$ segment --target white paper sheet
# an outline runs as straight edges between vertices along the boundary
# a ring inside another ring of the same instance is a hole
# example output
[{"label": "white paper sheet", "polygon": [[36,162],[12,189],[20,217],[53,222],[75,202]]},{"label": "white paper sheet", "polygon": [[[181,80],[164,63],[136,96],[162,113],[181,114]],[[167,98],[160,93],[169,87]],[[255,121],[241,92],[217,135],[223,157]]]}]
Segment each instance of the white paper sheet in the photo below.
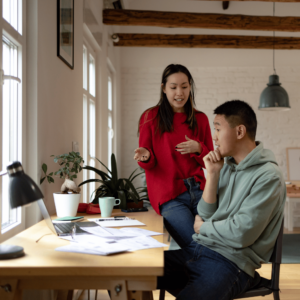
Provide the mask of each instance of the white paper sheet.
[{"label": "white paper sheet", "polygon": [[136,235],[137,236],[152,236],[163,235],[163,233],[162,233],[151,231],[145,229],[130,227],[128,228],[121,228],[120,230],[127,233],[127,234],[131,233]]},{"label": "white paper sheet", "polygon": [[82,244],[72,243],[70,245],[64,246],[59,247],[55,249],[56,251],[69,252],[99,255],[107,255],[117,253],[124,252],[129,250],[128,246],[117,243],[113,243],[109,244],[108,243],[104,243],[101,245],[91,247],[87,246],[83,246]]},{"label": "white paper sheet", "polygon": [[143,236],[139,236],[139,237],[127,239],[120,239],[117,243],[128,247],[128,251],[135,251],[144,249],[157,248],[163,247],[167,247],[168,245],[158,242],[158,241],[151,237]]},{"label": "white paper sheet", "polygon": [[84,227],[80,229],[82,229],[90,233],[99,237],[111,239],[114,238],[114,239],[119,238],[129,238],[141,236],[152,236],[161,235],[164,233],[160,233],[143,229],[130,227],[132,228],[124,228],[118,229],[112,228],[92,227]]},{"label": "white paper sheet", "polygon": [[145,226],[145,224],[137,220],[130,220],[126,219],[122,220],[113,220],[111,219],[107,221],[96,221],[100,219],[98,218],[96,219],[88,219],[88,221],[92,221],[95,222],[102,227],[118,227],[135,226]]},{"label": "white paper sheet", "polygon": [[98,236],[98,237],[110,239],[125,238],[136,237],[137,235],[133,233],[127,233],[118,229],[112,228],[106,228],[100,227],[96,226],[98,227],[84,227],[80,229],[87,231],[86,232],[90,233],[94,236]]},{"label": "white paper sheet", "polygon": [[60,236],[61,239],[64,239],[69,241],[83,244],[87,244],[98,245],[102,243],[109,243],[113,242],[113,240],[98,236],[87,234],[81,234],[75,236],[73,240],[71,236]]}]

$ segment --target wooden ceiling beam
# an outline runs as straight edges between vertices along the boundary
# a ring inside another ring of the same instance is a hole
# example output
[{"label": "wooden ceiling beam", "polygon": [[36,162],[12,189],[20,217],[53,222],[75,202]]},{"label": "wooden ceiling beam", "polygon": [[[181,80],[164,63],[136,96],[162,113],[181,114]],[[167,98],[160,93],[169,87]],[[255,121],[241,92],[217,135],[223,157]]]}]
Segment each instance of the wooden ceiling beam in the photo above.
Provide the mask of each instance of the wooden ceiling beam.
[{"label": "wooden ceiling beam", "polygon": [[[296,2],[300,2],[300,0],[229,0],[232,1],[242,1],[240,2],[252,1],[250,2],[254,1],[259,2],[257,1],[264,2],[277,2],[286,3],[291,2],[295,3]],[[221,1],[219,0],[197,0],[200,1]]]},{"label": "wooden ceiling beam", "polygon": [[277,31],[300,32],[300,17],[283,17],[261,16],[234,15],[224,14],[208,14],[192,13],[174,12],[152,11],[126,10],[117,10],[105,9],[103,12],[103,23],[109,25],[145,26],[153,26],[175,28],[198,28],[221,29],[250,30]]},{"label": "wooden ceiling beam", "polygon": [[118,43],[114,43],[114,46],[127,47],[162,47],[185,48],[223,48],[246,49],[273,49],[273,43],[275,49],[300,49],[300,38],[288,37],[274,37],[276,38],[265,36],[248,36],[226,35],[174,35],[152,34],[130,34],[118,33],[119,41]]}]

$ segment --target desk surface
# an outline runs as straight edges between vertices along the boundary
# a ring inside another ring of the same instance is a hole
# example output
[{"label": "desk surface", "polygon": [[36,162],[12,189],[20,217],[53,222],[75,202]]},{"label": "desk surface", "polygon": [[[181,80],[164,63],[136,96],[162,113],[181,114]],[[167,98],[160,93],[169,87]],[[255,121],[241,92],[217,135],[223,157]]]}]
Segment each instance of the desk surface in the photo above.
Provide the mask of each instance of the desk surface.
[{"label": "desk surface", "polygon": [[[44,235],[51,232],[43,220],[12,238],[2,244],[10,244],[24,247],[25,256],[20,258],[8,260],[0,260],[0,277],[4,276],[8,276],[12,277],[17,276],[27,277],[38,276],[119,276],[158,276],[163,275],[163,248],[159,248],[135,251],[135,252],[117,254],[108,256],[101,256],[85,254],[71,253],[55,251],[55,248],[69,244],[69,242],[61,239],[53,234]],[[137,219],[145,224],[142,228],[159,232],[163,232],[163,222],[162,217],[156,214],[154,210],[150,210],[146,212],[130,213],[129,216]],[[124,215],[120,210],[114,210],[113,216]],[[163,242],[163,235],[155,237],[158,241]],[[96,218],[100,215],[87,215],[91,218]],[[42,238],[37,244],[35,241]]]},{"label": "desk surface", "polygon": [[287,197],[292,198],[300,198],[300,193],[287,193]]}]

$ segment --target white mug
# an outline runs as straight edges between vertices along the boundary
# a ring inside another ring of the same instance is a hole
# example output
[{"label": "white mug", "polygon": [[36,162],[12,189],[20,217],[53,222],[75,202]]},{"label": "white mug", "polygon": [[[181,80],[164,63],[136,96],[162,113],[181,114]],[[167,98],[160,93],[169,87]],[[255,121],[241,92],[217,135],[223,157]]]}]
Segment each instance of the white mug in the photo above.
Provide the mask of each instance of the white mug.
[{"label": "white mug", "polygon": [[99,199],[98,197],[101,214],[101,217],[110,217],[112,213],[113,208],[115,205],[119,205],[121,203],[120,199],[116,199],[113,197],[100,197]]}]

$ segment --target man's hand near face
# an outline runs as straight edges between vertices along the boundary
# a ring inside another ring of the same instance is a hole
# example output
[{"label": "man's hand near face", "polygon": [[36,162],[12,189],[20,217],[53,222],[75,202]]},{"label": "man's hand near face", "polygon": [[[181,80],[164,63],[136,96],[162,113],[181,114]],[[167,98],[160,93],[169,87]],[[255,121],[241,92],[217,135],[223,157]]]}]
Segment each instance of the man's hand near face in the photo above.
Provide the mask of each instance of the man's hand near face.
[{"label": "man's hand near face", "polygon": [[210,175],[214,175],[219,174],[224,164],[224,160],[221,155],[219,150],[218,148],[214,151],[212,151],[207,154],[203,159],[208,174]]},{"label": "man's hand near face", "polygon": [[218,148],[214,151],[212,151],[207,154],[203,159],[207,172],[206,183],[202,198],[204,199],[204,201],[211,204],[216,202],[217,198],[217,190],[220,173],[221,170],[224,164],[224,160],[220,153],[219,149]]},{"label": "man's hand near face", "polygon": [[194,229],[195,233],[200,233],[200,228],[204,222],[202,218],[198,215],[195,216]]}]

